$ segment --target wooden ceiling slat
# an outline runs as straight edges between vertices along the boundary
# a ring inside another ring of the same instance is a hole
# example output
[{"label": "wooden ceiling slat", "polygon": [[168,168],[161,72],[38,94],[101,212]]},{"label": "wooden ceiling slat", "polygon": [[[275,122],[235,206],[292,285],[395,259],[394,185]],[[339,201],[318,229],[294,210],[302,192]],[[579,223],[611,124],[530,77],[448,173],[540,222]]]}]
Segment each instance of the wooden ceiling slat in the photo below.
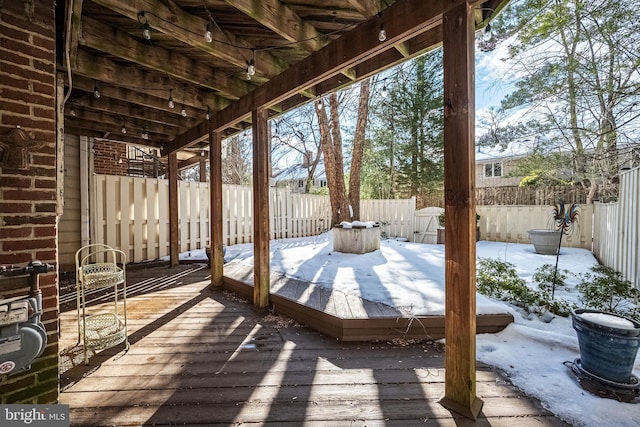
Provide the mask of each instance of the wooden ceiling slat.
[{"label": "wooden ceiling slat", "polygon": [[237,98],[251,90],[254,86],[245,81],[232,77],[227,74],[214,70],[183,55],[154,45],[140,42],[133,38],[128,34],[85,16],[84,20],[82,42],[86,46],[107,53],[161,73],[164,73],[181,80],[175,85],[178,86],[186,81],[192,84],[199,85],[218,91],[221,95],[233,99]]},{"label": "wooden ceiling slat", "polygon": [[[320,50],[314,53],[214,115],[211,122],[213,131],[221,131],[230,125],[247,117],[252,111],[284,101],[301,90],[319,83],[338,73],[345,68],[354,66],[393,47],[393,45],[410,39],[441,24],[443,14],[454,7],[467,2],[463,0],[435,0],[427,3],[422,0],[407,0],[397,2],[374,18],[367,20],[351,31]],[[203,123],[178,136],[175,140],[165,146],[165,153],[177,151],[205,137],[208,132],[207,124]],[[385,26],[388,39],[384,42],[378,41],[377,35],[382,22]]]},{"label": "wooden ceiling slat", "polygon": [[[158,0],[139,0],[135,2],[128,0],[93,0],[93,1],[132,19],[137,21],[139,12],[148,11],[153,12],[144,16],[151,27],[172,37],[184,43],[198,48],[237,67],[239,71],[247,67],[247,62],[251,57],[251,51],[254,47],[227,31],[223,31],[213,24],[210,27],[214,40],[208,44],[203,37],[209,21],[186,12],[176,5]],[[271,77],[280,73],[286,67],[282,62],[266,52],[257,52],[256,71],[266,77]],[[156,18],[156,14],[160,19]]]}]

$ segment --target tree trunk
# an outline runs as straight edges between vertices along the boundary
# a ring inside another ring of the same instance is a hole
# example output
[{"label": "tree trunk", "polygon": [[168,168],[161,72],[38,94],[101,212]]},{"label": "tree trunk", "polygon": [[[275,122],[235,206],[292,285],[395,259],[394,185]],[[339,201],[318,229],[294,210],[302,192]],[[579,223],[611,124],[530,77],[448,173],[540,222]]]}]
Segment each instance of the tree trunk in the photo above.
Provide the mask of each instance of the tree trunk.
[{"label": "tree trunk", "polygon": [[[325,167],[331,207],[331,226],[338,224],[344,220],[350,220],[344,180],[344,171],[343,166],[341,141],[339,129],[339,122],[334,122],[330,124],[322,100],[314,103],[318,120],[320,135],[320,143],[325,161]],[[332,111],[331,113],[332,121],[338,120],[337,113],[337,97],[331,102],[335,102],[335,107],[330,107]],[[336,128],[339,140],[337,145],[334,140]],[[335,120],[333,114],[335,109]]]},{"label": "tree trunk", "polygon": [[361,83],[359,99],[358,114],[353,145],[352,160],[351,164],[349,182],[349,203],[352,207],[353,211],[353,219],[360,220],[360,182],[366,130],[368,119],[369,97],[370,91],[370,83],[368,78]]}]

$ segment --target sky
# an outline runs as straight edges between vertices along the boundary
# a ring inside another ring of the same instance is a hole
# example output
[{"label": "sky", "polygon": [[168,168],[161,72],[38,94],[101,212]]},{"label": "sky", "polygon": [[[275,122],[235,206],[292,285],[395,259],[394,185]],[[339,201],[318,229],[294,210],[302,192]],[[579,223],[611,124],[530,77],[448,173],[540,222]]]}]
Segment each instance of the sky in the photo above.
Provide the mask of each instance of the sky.
[{"label": "sky", "polygon": [[[563,362],[572,361],[580,356],[576,334],[569,318],[555,317],[548,322],[507,303],[477,295],[477,313],[511,313],[516,321],[497,334],[478,334],[477,339],[477,359],[502,371],[518,387],[526,393],[539,399],[546,408],[572,425],[591,427],[614,426],[640,426],[640,405],[619,402],[594,396],[581,388]],[[391,305],[416,314],[442,314],[444,309],[444,245],[419,244],[389,239],[381,241],[380,249],[368,254],[359,255],[334,252],[331,232],[314,237],[270,241],[271,270],[327,288]],[[477,257],[498,259],[514,264],[519,276],[530,283],[533,271],[544,264],[555,264],[555,256],[534,254],[533,245],[480,241],[477,245]],[[588,272],[598,262],[589,250],[562,247],[559,263],[559,269],[568,269],[575,274]],[[253,244],[227,246],[225,261],[253,264]],[[567,280],[567,290],[556,291],[556,298],[579,303],[578,294],[572,289],[578,279],[570,276]],[[191,259],[204,259],[204,252],[193,251],[180,256]],[[640,375],[640,361],[636,358],[633,374]]]}]

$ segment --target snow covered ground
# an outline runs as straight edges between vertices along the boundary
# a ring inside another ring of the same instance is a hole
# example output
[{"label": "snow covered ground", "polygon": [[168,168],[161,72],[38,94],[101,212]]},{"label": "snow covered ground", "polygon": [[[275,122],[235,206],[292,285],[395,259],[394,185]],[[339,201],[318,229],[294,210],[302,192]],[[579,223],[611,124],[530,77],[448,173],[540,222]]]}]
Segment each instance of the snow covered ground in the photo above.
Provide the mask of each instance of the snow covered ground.
[{"label": "snow covered ground", "polygon": [[[597,397],[583,390],[575,381],[569,370],[563,363],[579,357],[578,341],[569,318],[556,317],[548,323],[533,315],[529,315],[511,305],[479,295],[477,299],[478,313],[511,312],[516,321],[500,333],[477,335],[477,360],[503,370],[518,388],[541,400],[546,408],[573,425],[594,427],[613,426],[640,426],[640,406]],[[271,270],[308,281],[318,285],[394,306],[416,314],[444,314],[444,246],[411,243],[384,239],[379,250],[369,254],[359,255],[333,252],[330,232],[316,237],[271,241]],[[555,256],[535,254],[531,245],[482,241],[477,243],[477,257],[498,259],[515,265],[518,275],[529,282],[534,271],[544,264],[555,264]],[[569,270],[574,274],[586,273],[597,261],[590,252],[582,249],[562,248],[559,264],[559,268]],[[228,246],[225,257],[227,262],[253,263],[253,246],[249,244]],[[568,288],[556,292],[556,297],[579,303],[578,294],[572,288],[577,282],[577,278],[571,277],[567,280]],[[181,255],[188,259],[197,259],[205,254],[201,251]],[[640,372],[640,362],[637,358],[634,371],[637,376]]]}]

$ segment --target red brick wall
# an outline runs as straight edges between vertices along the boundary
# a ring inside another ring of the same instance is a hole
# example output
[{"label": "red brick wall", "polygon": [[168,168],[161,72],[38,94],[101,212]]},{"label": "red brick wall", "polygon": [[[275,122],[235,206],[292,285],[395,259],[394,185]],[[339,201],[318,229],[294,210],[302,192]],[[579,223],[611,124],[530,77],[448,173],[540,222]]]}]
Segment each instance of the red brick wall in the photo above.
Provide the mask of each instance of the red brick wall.
[{"label": "red brick wall", "polygon": [[[55,265],[57,260],[56,197],[56,90],[55,63],[56,35],[54,1],[3,1],[0,11],[0,141],[7,143],[7,134],[18,126],[36,143],[26,150],[27,170],[22,170],[14,164],[0,164],[0,265],[11,264],[23,266],[34,258]],[[57,275],[53,272],[39,276],[44,303],[43,321],[47,330],[48,344],[44,354],[33,363],[31,370],[24,373],[0,378],[0,403],[55,403],[58,399],[58,292]],[[17,293],[26,294],[27,288],[11,291],[12,286],[21,286],[20,281],[0,278],[0,295],[6,296]],[[9,144],[14,155],[19,144]]]},{"label": "red brick wall", "polygon": [[94,160],[95,173],[100,174],[122,176],[127,176],[127,161],[126,144],[112,141],[100,140],[95,140],[93,144]]}]

